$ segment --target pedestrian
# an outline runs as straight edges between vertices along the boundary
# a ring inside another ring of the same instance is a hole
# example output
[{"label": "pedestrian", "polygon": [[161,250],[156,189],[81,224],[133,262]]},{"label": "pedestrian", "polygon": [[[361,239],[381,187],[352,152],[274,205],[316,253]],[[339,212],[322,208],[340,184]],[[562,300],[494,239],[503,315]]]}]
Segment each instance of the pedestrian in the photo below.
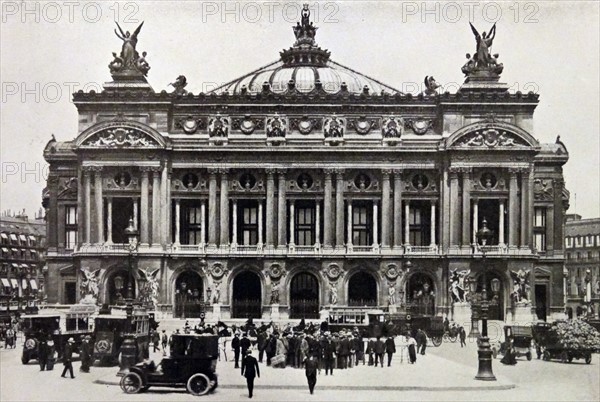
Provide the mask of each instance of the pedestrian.
[{"label": "pedestrian", "polygon": [[392,358],[394,353],[396,353],[395,341],[393,336],[391,336],[386,339],[385,344],[385,351],[387,354],[388,359],[387,364],[388,367],[392,366],[391,365]]},{"label": "pedestrian", "polygon": [[49,370],[47,371],[53,370],[55,362],[56,362],[56,351],[54,341],[50,338],[47,343],[48,361],[47,359],[46,370]]},{"label": "pedestrian", "polygon": [[333,376],[334,361],[336,352],[336,347],[332,339],[331,334],[327,339],[324,345],[323,352],[323,357],[325,364],[325,375],[328,375],[329,372]]},{"label": "pedestrian", "polygon": [[246,352],[250,349],[251,345],[251,341],[249,340],[248,335],[247,333],[244,333],[241,340],[240,341],[241,353],[242,357],[246,355]]},{"label": "pedestrian", "polygon": [[[300,359],[300,366],[301,368],[309,354],[309,349],[310,351],[308,339],[309,335],[302,335],[300,339],[299,346],[299,355],[298,355]],[[318,366],[318,360],[317,362],[317,368]]]},{"label": "pedestrian", "polygon": [[74,338],[70,337],[68,340],[64,350],[63,357],[63,362],[64,368],[61,377],[65,378],[64,377],[68,370],[72,379],[76,378],[73,373],[72,358],[73,351],[74,347],[74,342],[75,344]]},{"label": "pedestrian", "polygon": [[234,337],[231,342],[231,346],[233,351],[234,351],[234,356],[235,368],[239,368],[240,348],[241,348],[240,343],[239,334],[235,333]]},{"label": "pedestrian", "polygon": [[260,329],[257,335],[257,345],[259,353],[259,357],[258,360],[261,364],[263,361],[264,354],[268,340],[268,336],[266,332],[267,331]]},{"label": "pedestrian", "polygon": [[418,329],[416,342],[417,342],[417,353],[420,353],[421,355],[425,355],[425,351],[427,346],[427,336],[425,332],[421,329]]},{"label": "pedestrian", "polygon": [[378,336],[376,340],[374,345],[375,363],[375,367],[377,367],[378,362],[380,363],[382,368],[383,368],[383,357],[385,350],[385,346],[383,341],[382,341],[380,336]]},{"label": "pedestrian", "polygon": [[512,339],[506,341],[507,346],[506,347],[506,351],[503,357],[500,362],[506,365],[516,365],[517,363],[516,358],[514,354],[513,349],[514,344]]},{"label": "pedestrian", "polygon": [[462,346],[466,347],[466,334],[465,330],[463,326],[460,326],[459,331],[459,333],[461,348],[464,347]]},{"label": "pedestrian", "polygon": [[304,362],[305,368],[305,373],[307,380],[309,388],[310,394],[313,394],[314,390],[317,380],[317,376],[318,362],[314,356],[311,355],[306,358]]},{"label": "pedestrian", "polygon": [[160,351],[159,345],[160,341],[160,335],[157,330],[154,330],[152,334],[153,352],[155,352],[158,350]]},{"label": "pedestrian", "polygon": [[9,327],[6,331],[5,346],[6,349],[10,348],[8,347],[14,348],[15,343],[14,340],[14,331],[13,329]]},{"label": "pedestrian", "polygon": [[92,361],[92,355],[93,351],[90,342],[92,336],[86,335],[83,339],[81,347],[81,351],[80,355],[81,363],[80,371],[87,373],[89,373],[90,368]]},{"label": "pedestrian", "polygon": [[45,336],[41,335],[39,343],[38,346],[38,360],[40,367],[40,371],[45,371],[47,365],[48,359],[48,349],[47,342]]},{"label": "pedestrian", "polygon": [[242,361],[241,372],[242,376],[246,377],[247,385],[249,394],[249,398],[253,398],[254,379],[256,377],[260,378],[260,374],[259,367],[257,360],[252,355],[251,349],[248,349],[245,356]]},{"label": "pedestrian", "polygon": [[374,364],[374,352],[375,340],[372,338],[368,341],[366,353],[369,355],[368,364],[369,366],[373,366]]},{"label": "pedestrian", "polygon": [[277,342],[276,333],[271,333],[267,341],[267,344],[265,348],[267,366],[270,366],[272,358],[275,356],[276,352],[276,344]]},{"label": "pedestrian", "polygon": [[341,362],[339,368],[343,369],[347,369],[348,367],[348,359],[350,354],[351,348],[350,340],[348,338],[345,333],[341,333],[341,339],[339,342],[339,354]]},{"label": "pedestrian", "polygon": [[163,356],[166,356],[166,352],[168,344],[168,337],[165,330],[162,330],[162,335],[161,340],[163,352]]},{"label": "pedestrian", "polygon": [[416,346],[417,348],[417,343],[415,339],[409,334],[406,335],[406,336],[408,340],[408,346],[409,362],[412,364],[416,363],[417,357],[417,351]]}]

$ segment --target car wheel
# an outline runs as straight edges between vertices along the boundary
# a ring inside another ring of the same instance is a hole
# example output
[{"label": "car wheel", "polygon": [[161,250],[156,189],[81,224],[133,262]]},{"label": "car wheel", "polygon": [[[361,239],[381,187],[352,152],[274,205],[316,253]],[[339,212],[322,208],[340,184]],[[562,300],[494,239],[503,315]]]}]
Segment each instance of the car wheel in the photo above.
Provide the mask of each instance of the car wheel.
[{"label": "car wheel", "polygon": [[24,364],[27,364],[29,362],[29,358],[24,356],[21,358],[22,364],[26,365]]},{"label": "car wheel", "polygon": [[586,364],[590,364],[592,360],[592,356],[593,355],[589,354],[585,356],[585,362]]},{"label": "car wheel", "polygon": [[549,352],[548,351],[544,351],[543,354],[543,360],[546,361],[550,361],[551,357]]},{"label": "car wheel", "polygon": [[531,352],[527,352],[526,355],[527,360],[530,361],[532,360],[532,356]]},{"label": "car wheel", "polygon": [[206,394],[209,392],[211,384],[210,383],[210,379],[204,373],[198,373],[191,376],[188,380],[187,385],[187,389],[190,394],[197,396],[201,396]]},{"label": "car wheel", "polygon": [[137,393],[142,389],[143,385],[142,379],[139,374],[133,372],[129,372],[123,377],[120,382],[120,386],[123,391],[128,394],[132,394]]},{"label": "car wheel", "polygon": [[568,361],[569,356],[567,352],[565,351],[564,350],[561,354],[561,362],[563,363],[567,363]]}]

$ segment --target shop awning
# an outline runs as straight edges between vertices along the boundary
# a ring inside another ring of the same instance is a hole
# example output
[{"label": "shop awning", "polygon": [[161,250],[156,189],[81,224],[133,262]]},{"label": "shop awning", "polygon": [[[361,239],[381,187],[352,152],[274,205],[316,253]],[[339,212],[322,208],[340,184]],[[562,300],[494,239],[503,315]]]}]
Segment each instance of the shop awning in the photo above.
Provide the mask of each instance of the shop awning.
[{"label": "shop awning", "polygon": [[38,290],[38,288],[37,283],[35,279],[31,279],[33,280],[30,280],[31,289],[34,290]]},{"label": "shop awning", "polygon": [[1,278],[2,285],[5,287],[6,287],[10,288],[11,286],[9,280],[6,278]]},{"label": "shop awning", "polygon": [[0,233],[1,238],[8,239],[8,235],[6,233],[2,232],[3,233]]},{"label": "shop awning", "polygon": [[11,240],[16,241],[14,242],[18,242],[18,238],[17,238],[16,234],[12,233],[10,235]]},{"label": "shop awning", "polygon": [[26,279],[22,279],[22,289],[24,290],[28,288],[28,281]]},{"label": "shop awning", "polygon": [[18,289],[18,283],[17,279],[13,278],[10,279],[10,280],[13,288]]}]

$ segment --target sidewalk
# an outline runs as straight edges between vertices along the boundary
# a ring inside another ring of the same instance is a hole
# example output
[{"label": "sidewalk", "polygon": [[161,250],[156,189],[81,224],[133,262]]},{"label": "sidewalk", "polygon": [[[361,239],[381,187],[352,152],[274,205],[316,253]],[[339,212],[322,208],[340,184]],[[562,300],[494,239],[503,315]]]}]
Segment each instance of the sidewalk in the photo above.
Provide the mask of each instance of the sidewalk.
[{"label": "sidewalk", "polygon": [[[371,390],[406,391],[459,391],[508,390],[516,387],[508,379],[497,376],[497,381],[479,381],[474,379],[478,367],[467,367],[430,354],[423,356],[419,355],[416,364],[400,363],[399,354],[395,354],[391,367],[374,367],[362,364],[356,367],[344,370],[334,369],[334,375],[326,376],[323,369],[318,377],[319,389],[342,390],[356,390],[367,391]],[[262,377],[256,379],[255,385],[257,389],[303,389],[307,388],[304,370],[291,368],[277,369],[259,363]],[[234,369],[234,364],[231,360],[227,362],[221,360],[217,366],[217,372],[219,376],[219,388],[226,389],[246,389],[246,384],[239,369]],[[116,375],[118,366],[111,373],[98,378],[94,383],[109,385],[118,385],[120,380]],[[157,364],[162,357],[161,353],[156,353],[151,356]],[[387,362],[387,355],[383,360]]]}]

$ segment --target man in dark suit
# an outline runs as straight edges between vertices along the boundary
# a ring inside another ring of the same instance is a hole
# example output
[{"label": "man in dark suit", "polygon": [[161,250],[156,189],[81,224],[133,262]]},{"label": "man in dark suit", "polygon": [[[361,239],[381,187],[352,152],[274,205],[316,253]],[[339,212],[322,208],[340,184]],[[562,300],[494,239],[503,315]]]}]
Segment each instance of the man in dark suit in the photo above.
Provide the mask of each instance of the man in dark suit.
[{"label": "man in dark suit", "polygon": [[234,351],[234,356],[235,368],[239,368],[240,348],[241,348],[240,343],[239,334],[236,333],[233,338],[231,342],[231,346],[233,351]]},{"label": "man in dark suit", "polygon": [[74,342],[75,344],[74,338],[68,338],[67,344],[64,351],[63,358],[63,362],[64,368],[61,377],[64,377],[68,370],[72,379],[75,378],[73,372],[72,360],[72,356],[74,349]]},{"label": "man in dark suit", "polygon": [[249,394],[249,398],[252,398],[253,396],[254,381],[255,377],[260,377],[259,365],[256,359],[252,355],[252,350],[248,349],[245,356],[242,361],[241,374],[246,377]]},{"label": "man in dark suit", "polygon": [[313,394],[317,379],[317,375],[318,363],[317,359],[314,356],[310,355],[305,359],[305,373],[307,378],[310,394]]},{"label": "man in dark suit", "polygon": [[323,356],[325,364],[325,373],[327,376],[329,371],[333,376],[334,361],[336,353],[336,346],[333,341],[330,335],[324,344],[323,349]]},{"label": "man in dark suit", "polygon": [[244,333],[242,338],[240,341],[241,351],[242,357],[246,356],[246,352],[250,349],[251,345],[251,342],[248,337],[247,333]]},{"label": "man in dark suit", "polygon": [[380,362],[382,368],[383,366],[383,355],[385,351],[385,347],[384,343],[381,339],[381,337],[377,337],[377,338],[374,345],[375,363],[375,367],[377,367],[378,362]]},{"label": "man in dark suit", "polygon": [[390,368],[393,355],[396,351],[395,343],[394,338],[395,337],[391,336],[386,339],[385,344],[385,350],[387,354],[388,360],[388,364],[386,365]]}]

